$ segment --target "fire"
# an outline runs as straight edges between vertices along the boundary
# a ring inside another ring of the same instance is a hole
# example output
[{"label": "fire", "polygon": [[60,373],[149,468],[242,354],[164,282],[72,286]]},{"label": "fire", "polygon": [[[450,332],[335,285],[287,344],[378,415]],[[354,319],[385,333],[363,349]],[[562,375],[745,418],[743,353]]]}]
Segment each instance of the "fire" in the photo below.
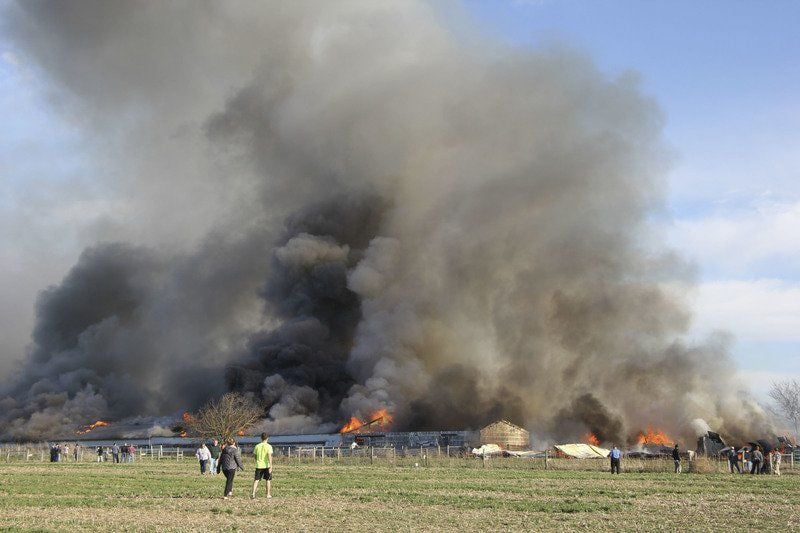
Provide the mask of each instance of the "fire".
[{"label": "fire", "polygon": [[350,420],[340,429],[340,433],[347,433],[352,431],[364,425],[364,424],[361,420],[354,416],[351,416]]},{"label": "fire", "polygon": [[655,429],[648,427],[647,432],[641,432],[638,437],[638,444],[652,444],[667,445],[675,442],[661,430]]},{"label": "fire", "polygon": [[348,433],[360,429],[365,432],[371,432],[376,425],[383,428],[389,425],[392,421],[392,417],[386,409],[381,409],[374,412],[368,417],[367,421],[363,421],[355,416],[351,416],[350,420],[340,429],[340,433]]},{"label": "fire", "polygon": [[89,432],[98,427],[108,426],[109,424],[107,421],[98,420],[91,424],[83,425],[80,430],[76,431],[76,434],[81,435],[85,434]]},{"label": "fire", "polygon": [[245,434],[245,432],[243,430],[239,430],[237,433],[238,436],[244,436]]},{"label": "fire", "polygon": [[594,433],[590,432],[583,437],[584,442],[595,446],[600,446],[600,441]]},{"label": "fire", "polygon": [[182,421],[182,424],[178,424],[172,428],[173,431],[178,433],[179,437],[188,437],[189,435],[187,430],[196,420],[194,416],[188,412],[184,412],[181,417]]}]

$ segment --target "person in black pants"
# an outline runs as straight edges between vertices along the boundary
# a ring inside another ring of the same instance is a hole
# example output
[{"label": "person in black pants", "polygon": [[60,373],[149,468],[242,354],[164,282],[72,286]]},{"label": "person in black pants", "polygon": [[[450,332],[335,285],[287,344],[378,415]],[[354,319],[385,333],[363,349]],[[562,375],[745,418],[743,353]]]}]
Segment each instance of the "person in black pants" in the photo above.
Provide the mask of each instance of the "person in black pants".
[{"label": "person in black pants", "polygon": [[614,473],[619,474],[620,472],[620,461],[621,453],[619,449],[614,445],[609,454],[611,466],[611,473],[614,474]]},{"label": "person in black pants", "polygon": [[674,463],[674,472],[679,475],[682,471],[680,453],[678,444],[675,445],[672,451],[672,456]]},{"label": "person in black pants", "polygon": [[760,449],[760,446],[756,446],[754,450],[751,455],[752,455],[752,465],[751,474],[761,474],[761,468],[763,460],[763,454]]},{"label": "person in black pants", "polygon": [[738,463],[738,455],[735,447],[733,446],[728,450],[727,455],[729,463],[729,467],[730,473],[733,473],[734,469],[739,473],[742,473]]},{"label": "person in black pants", "polygon": [[224,499],[228,499],[232,494],[233,482],[237,470],[244,470],[242,463],[240,451],[232,438],[226,440],[226,445],[222,452],[220,458],[220,468],[226,478],[226,482],[224,495]]}]

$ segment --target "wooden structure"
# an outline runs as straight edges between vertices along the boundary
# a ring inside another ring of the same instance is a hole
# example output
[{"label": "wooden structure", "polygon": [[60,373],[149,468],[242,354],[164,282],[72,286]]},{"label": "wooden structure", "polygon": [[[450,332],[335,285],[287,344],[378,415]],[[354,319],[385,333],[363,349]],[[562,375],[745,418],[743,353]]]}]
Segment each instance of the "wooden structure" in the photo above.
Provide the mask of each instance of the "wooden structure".
[{"label": "wooden structure", "polygon": [[502,449],[516,451],[530,449],[530,435],[528,431],[506,420],[500,420],[486,426],[480,430],[480,444],[498,444]]}]

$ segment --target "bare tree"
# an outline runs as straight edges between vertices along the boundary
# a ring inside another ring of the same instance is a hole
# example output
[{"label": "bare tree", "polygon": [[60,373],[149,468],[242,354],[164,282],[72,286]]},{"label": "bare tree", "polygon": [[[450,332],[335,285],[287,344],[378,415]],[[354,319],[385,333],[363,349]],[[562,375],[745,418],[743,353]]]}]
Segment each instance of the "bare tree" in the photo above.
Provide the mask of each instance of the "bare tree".
[{"label": "bare tree", "polygon": [[800,424],[800,382],[795,379],[779,382],[773,382],[769,391],[768,395],[775,403],[780,413],[793,423],[795,432],[795,439],[798,439],[798,427]]},{"label": "bare tree", "polygon": [[222,397],[210,401],[195,414],[184,417],[184,421],[190,434],[207,439],[215,438],[223,440],[241,435],[263,417],[263,409],[249,396],[236,393],[226,393]]}]

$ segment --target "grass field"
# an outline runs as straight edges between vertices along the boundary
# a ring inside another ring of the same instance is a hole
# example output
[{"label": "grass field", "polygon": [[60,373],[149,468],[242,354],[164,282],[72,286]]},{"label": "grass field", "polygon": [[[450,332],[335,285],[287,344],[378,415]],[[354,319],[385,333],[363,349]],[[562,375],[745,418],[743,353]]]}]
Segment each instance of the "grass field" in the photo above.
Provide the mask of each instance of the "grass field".
[{"label": "grass field", "polygon": [[254,465],[246,458],[246,472],[237,475],[233,499],[221,500],[224,477],[200,477],[195,461],[146,461],[135,464],[83,463],[0,463],[0,530],[120,531],[147,530],[271,530],[275,531],[364,529],[369,531],[506,530],[800,530],[800,475],[768,476],[709,474],[625,473],[619,476],[597,471],[535,470],[523,468],[467,468],[455,466],[422,467],[381,465],[301,464],[286,461],[276,465],[273,500],[266,500],[262,486],[256,501],[248,499]]}]

